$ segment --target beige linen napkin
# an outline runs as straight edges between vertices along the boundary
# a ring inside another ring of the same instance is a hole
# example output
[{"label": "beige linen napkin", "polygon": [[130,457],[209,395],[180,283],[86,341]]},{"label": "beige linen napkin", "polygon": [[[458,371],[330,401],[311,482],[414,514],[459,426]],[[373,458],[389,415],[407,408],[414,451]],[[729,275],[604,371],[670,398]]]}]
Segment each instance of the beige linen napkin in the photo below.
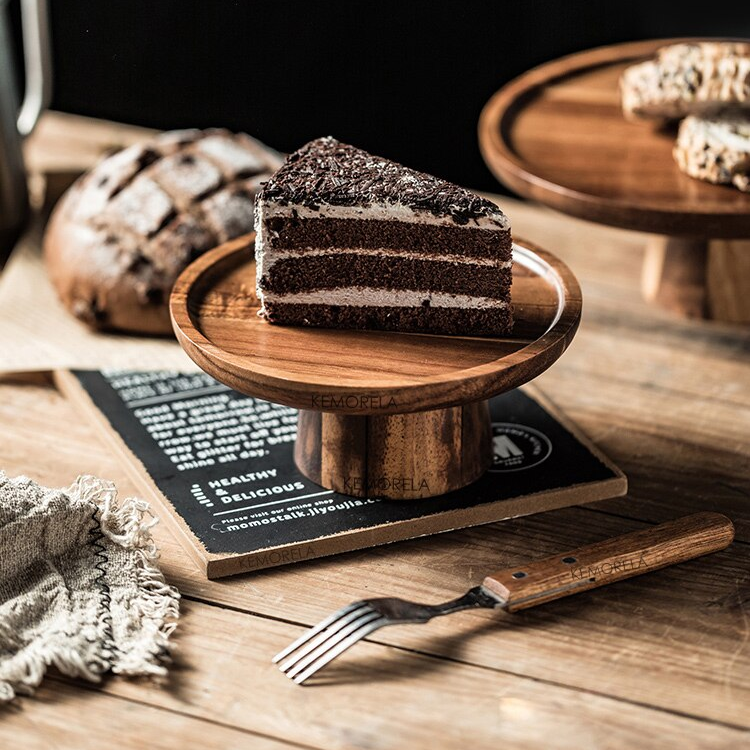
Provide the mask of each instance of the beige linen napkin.
[{"label": "beige linen napkin", "polygon": [[70,488],[58,490],[42,487],[26,477],[11,479],[0,471],[0,701],[12,699],[17,693],[29,693],[40,683],[49,664],[66,674],[98,681],[105,671],[129,675],[164,675],[169,658],[169,639],[179,615],[177,590],[167,584],[156,564],[158,554],[149,529],[157,521],[150,516],[146,502],[133,498],[118,502],[114,486],[91,476],[80,477]]}]

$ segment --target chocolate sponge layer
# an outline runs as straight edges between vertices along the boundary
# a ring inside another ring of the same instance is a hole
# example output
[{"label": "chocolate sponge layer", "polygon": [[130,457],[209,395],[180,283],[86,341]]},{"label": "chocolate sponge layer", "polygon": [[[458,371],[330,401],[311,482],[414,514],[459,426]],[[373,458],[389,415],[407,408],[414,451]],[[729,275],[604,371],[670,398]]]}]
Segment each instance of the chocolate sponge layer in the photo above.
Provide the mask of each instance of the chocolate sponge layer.
[{"label": "chocolate sponge layer", "polygon": [[368,249],[391,248],[405,249],[417,253],[432,253],[501,260],[510,260],[512,244],[510,230],[495,230],[475,228],[469,226],[416,224],[393,220],[347,219],[283,217],[273,217],[265,220],[266,225],[274,250],[297,250],[302,254],[305,250],[331,247],[352,249],[363,248]]},{"label": "chocolate sponge layer", "polygon": [[512,310],[509,306],[496,310],[425,307],[364,307],[279,303],[266,303],[265,312],[267,319],[275,324],[345,329],[362,329],[469,336],[495,336],[509,333],[512,328]]},{"label": "chocolate sponge layer", "polygon": [[356,286],[390,289],[423,290],[505,299],[508,294],[512,278],[511,268],[500,269],[489,266],[472,266],[444,261],[415,260],[390,256],[362,255],[354,253],[341,255],[336,254],[289,258],[276,261],[261,278],[260,285],[264,291],[280,293],[295,293],[309,290]]}]

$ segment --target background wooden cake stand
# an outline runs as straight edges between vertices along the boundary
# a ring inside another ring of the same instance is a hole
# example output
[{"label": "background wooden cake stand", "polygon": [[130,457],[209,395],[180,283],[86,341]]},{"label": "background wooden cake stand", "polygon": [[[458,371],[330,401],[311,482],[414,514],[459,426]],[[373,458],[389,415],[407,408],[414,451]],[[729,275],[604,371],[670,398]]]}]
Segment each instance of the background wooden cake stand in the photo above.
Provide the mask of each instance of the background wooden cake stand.
[{"label": "background wooden cake stand", "polygon": [[750,238],[750,196],[730,187],[710,185],[681,174],[671,155],[677,126],[659,129],[654,124],[627,122],[622,115],[618,81],[625,67],[651,56],[659,47],[682,40],[668,39],[614,45],[571,55],[535,68],[506,85],[492,97],[483,110],[478,127],[483,157],[496,176],[518,193],[583,219],[660,235],[649,241],[643,272],[643,291],[646,298],[687,315],[750,323],[750,241],[727,241]]},{"label": "background wooden cake stand", "polygon": [[252,234],[219,247],[200,257],[178,279],[171,297],[171,314],[177,338],[190,357],[211,376],[242,393],[300,409],[295,455],[298,468],[314,482],[348,495],[415,498],[439,495],[472,483],[492,462],[488,398],[525,383],[546,370],[567,348],[577,329],[581,313],[581,290],[570,270],[553,255],[525,243],[514,250],[513,295],[516,323],[511,338],[475,338],[274,326],[258,317]]}]

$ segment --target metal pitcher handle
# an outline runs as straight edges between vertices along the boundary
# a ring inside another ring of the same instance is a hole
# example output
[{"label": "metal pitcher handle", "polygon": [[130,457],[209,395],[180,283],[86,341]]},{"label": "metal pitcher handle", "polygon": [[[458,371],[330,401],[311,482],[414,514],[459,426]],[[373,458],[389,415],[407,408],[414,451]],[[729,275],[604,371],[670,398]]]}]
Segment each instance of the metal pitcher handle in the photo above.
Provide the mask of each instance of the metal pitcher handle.
[{"label": "metal pitcher handle", "polygon": [[32,132],[42,111],[48,106],[51,100],[52,84],[52,72],[47,0],[21,0],[21,13],[26,86],[23,99],[17,120],[17,127],[20,135],[26,137]]}]

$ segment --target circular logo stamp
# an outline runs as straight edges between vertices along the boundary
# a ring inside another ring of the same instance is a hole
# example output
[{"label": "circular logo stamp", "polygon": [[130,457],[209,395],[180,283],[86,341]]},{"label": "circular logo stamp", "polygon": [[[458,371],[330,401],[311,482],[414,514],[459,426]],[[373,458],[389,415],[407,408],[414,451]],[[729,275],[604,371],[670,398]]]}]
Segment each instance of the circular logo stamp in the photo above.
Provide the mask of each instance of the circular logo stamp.
[{"label": "circular logo stamp", "polygon": [[552,444],[549,438],[538,430],[521,424],[496,422],[492,424],[493,448],[493,463],[490,472],[510,472],[528,469],[539,465],[549,457],[552,451]]}]

